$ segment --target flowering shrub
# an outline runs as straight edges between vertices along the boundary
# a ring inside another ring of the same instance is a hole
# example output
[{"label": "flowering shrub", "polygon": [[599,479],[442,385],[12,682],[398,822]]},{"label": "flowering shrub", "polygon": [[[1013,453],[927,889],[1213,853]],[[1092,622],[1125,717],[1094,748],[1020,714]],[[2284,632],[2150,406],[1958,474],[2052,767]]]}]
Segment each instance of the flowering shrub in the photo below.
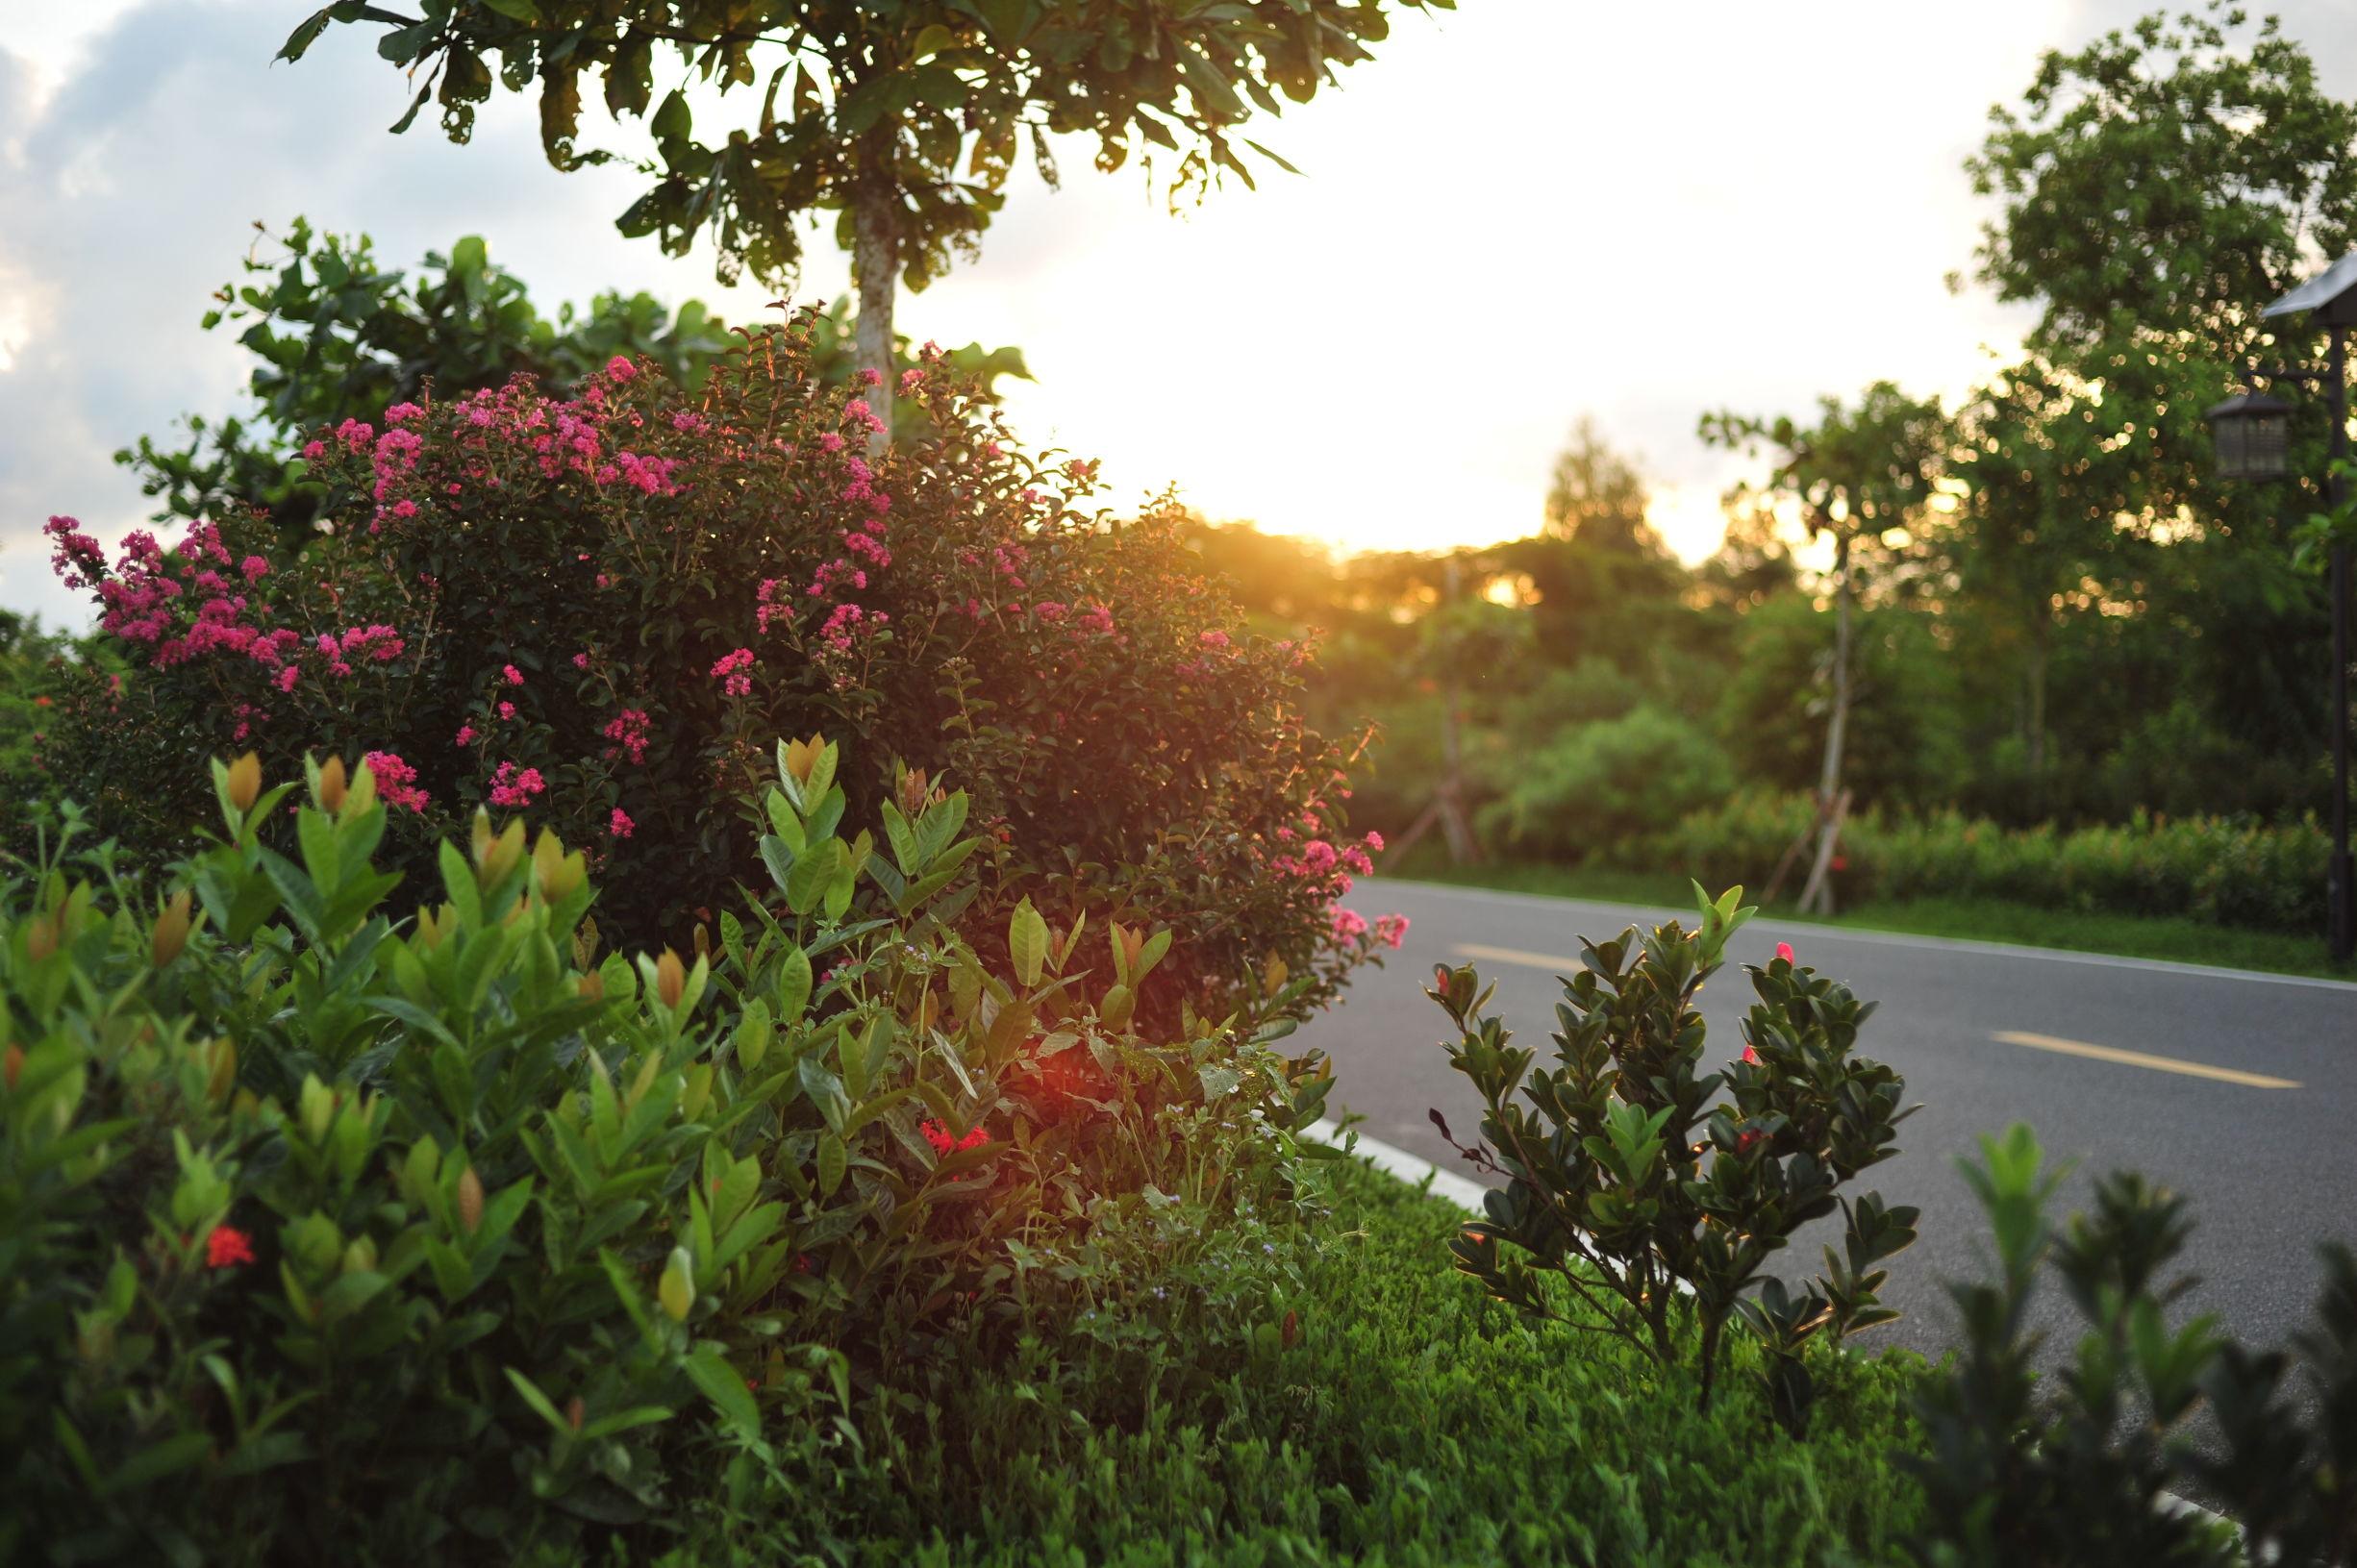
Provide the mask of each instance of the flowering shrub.
[{"label": "flowering shrub", "polygon": [[[1483,1010],[1489,999],[1474,969],[1439,967],[1430,994],[1462,1033],[1448,1057],[1484,1099],[1483,1140],[1458,1146],[1437,1110],[1432,1117],[1451,1145],[1506,1184],[1488,1193],[1485,1215],[1451,1245],[1458,1268],[1527,1313],[1617,1334],[1666,1367],[1680,1359],[1673,1309],[1680,1289],[1699,1329],[1700,1405],[1708,1407],[1725,1323],[1736,1316],[1763,1340],[1772,1411],[1789,1431],[1804,1431],[1814,1385],[1801,1358],[1806,1342],[1821,1332],[1836,1340],[1898,1315],[1875,1299],[1886,1273],[1873,1266],[1913,1242],[1916,1208],[1885,1206],[1876,1192],[1848,1201],[1836,1190],[1863,1169],[1893,1156],[1904,1082],[1889,1067],[1850,1054],[1870,1005],[1795,962],[1787,945],[1766,966],[1747,966],[1759,998],[1744,1019],[1743,1058],[1723,1071],[1700,1072],[1707,1040],[1694,995],[1719,965],[1725,943],[1749,916],[1738,888],[1702,905],[1696,930],[1674,923],[1582,948],[1583,971],[1566,981],[1552,1069]],[[1826,1274],[1795,1295],[1761,1270],[1801,1226],[1839,1208],[1846,1221],[1842,1255],[1825,1248]]]},{"label": "flowering shrub", "polygon": [[[75,701],[72,777],[88,781],[101,828],[153,852],[197,806],[172,755],[250,746],[280,768],[310,748],[400,759],[392,844],[402,865],[420,872],[437,833],[459,831],[477,806],[533,809],[584,848],[610,882],[601,920],[637,939],[670,939],[761,868],[731,825],[772,735],[824,730],[859,738],[858,753],[965,780],[988,846],[984,913],[1029,896],[1064,917],[1174,919],[1184,954],[1149,1005],[1223,1012],[1241,976],[1279,959],[1315,1002],[1373,946],[1338,936],[1331,909],[1372,846],[1348,834],[1343,756],[1300,717],[1302,647],[1243,635],[1220,592],[1194,574],[1169,505],[1125,522],[1089,510],[1094,464],[1029,458],[937,356],[902,379],[929,432],[869,460],[870,403],[816,383],[809,319],[751,336],[691,393],[622,357],[557,401],[524,379],[452,400],[394,404],[379,428],[351,419],[303,448],[332,532],[286,560],[252,518],[197,524],[172,548],[136,534],[112,564],[69,518],[51,522],[58,569],[97,595],[103,628],[135,666],[120,691],[90,685]],[[880,760],[843,781],[855,811],[870,811],[891,785]]]},{"label": "flowering shrub", "polygon": [[[1018,905],[996,970],[944,924],[977,890],[966,796],[912,784],[881,815],[887,844],[837,833],[847,809],[832,745],[789,748],[762,800],[764,890],[693,954],[599,958],[585,852],[478,817],[470,853],[438,844],[425,906],[402,919],[384,907],[397,879],[372,859],[394,813],[370,767],[312,766],[299,802],[250,755],[212,772],[225,836],[155,889],[53,858],[0,892],[0,1557],[28,1547],[66,1560],[619,1560],[658,1550],[724,1498],[808,1499],[808,1474],[843,1457],[855,1391],[907,1340],[962,1314],[1033,1333],[1186,1242],[1132,1223],[1149,1202],[1199,1240],[1237,1201],[1286,1204],[1295,1131],[1321,1113],[1325,1076],[1267,1048],[1284,1022],[1267,1008],[1156,1037],[1119,1021],[1173,936],[1118,927],[1087,945]],[[765,1521],[762,1546],[791,1556],[815,1525],[804,1504]],[[294,849],[281,856],[262,834],[291,809]]]}]

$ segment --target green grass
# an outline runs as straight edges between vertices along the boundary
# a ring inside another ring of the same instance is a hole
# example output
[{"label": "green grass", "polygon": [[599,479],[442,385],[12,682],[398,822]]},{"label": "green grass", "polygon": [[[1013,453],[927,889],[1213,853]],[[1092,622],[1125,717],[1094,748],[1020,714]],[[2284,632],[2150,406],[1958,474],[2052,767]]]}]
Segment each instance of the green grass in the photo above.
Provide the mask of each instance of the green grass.
[{"label": "green grass", "polygon": [[[2332,964],[2324,938],[2223,927],[2188,918],[2061,911],[1999,900],[1977,898],[1929,898],[1867,903],[1827,920],[1796,913],[1787,902],[1763,911],[1778,919],[1904,933],[1979,940],[2324,978],[2357,980],[2357,964]],[[1693,902],[1687,879],[1674,876],[1578,869],[1532,863],[1453,867],[1435,855],[1422,854],[1385,870],[1387,878],[1571,898],[1685,908]]]},{"label": "green grass", "polygon": [[1904,1352],[1872,1360],[1825,1355],[1815,1367],[1825,1392],[1808,1441],[1794,1442],[1770,1428],[1748,1341],[1738,1344],[1712,1411],[1695,1411],[1691,1375],[1660,1381],[1632,1350],[1595,1335],[1534,1330],[1448,1269],[1443,1249],[1463,1212],[1356,1163],[1332,1162],[1334,1216],[1306,1234],[1300,1290],[1272,1305],[1297,1314],[1293,1345],[1264,1330],[1257,1345],[1180,1346],[1142,1372],[1136,1357],[1100,1357],[1084,1339],[1030,1346],[984,1366],[968,1347],[885,1428],[870,1428],[866,1454],[879,1477],[855,1537],[859,1561],[931,1564],[1424,1564],[1567,1563],[1765,1565],[1893,1561],[1921,1506],[1919,1490],[1893,1463],[1915,1431],[1905,1402],[1924,1363]]}]

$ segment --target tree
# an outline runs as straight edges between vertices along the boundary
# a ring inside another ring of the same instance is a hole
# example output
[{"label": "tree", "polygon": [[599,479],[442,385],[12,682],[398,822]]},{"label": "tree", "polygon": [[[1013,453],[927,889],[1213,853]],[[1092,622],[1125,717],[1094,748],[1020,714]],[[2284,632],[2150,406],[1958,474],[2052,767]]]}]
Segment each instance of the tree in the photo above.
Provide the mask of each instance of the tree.
[{"label": "tree", "polygon": [[[235,508],[270,511],[287,545],[296,549],[311,535],[324,491],[295,451],[316,431],[354,419],[377,425],[395,403],[500,387],[515,374],[528,374],[562,398],[617,355],[657,363],[670,380],[693,388],[737,337],[698,300],[670,309],[647,293],[601,292],[583,310],[568,302],[543,316],[521,279],[492,261],[482,236],[463,236],[445,253],[428,252],[414,270],[384,267],[369,237],[317,233],[300,216],[275,240],[262,224],[241,267],[246,283],[223,285],[201,324],[209,331],[232,325],[256,361],[247,382],[258,411],[246,417],[187,417],[185,445],[166,446],[146,436],[114,459],[140,474],[145,494],[163,499],[156,520],[219,518]],[[810,365],[825,385],[845,386],[855,373],[843,301],[810,319]],[[1029,377],[1019,350],[974,343],[943,356],[953,368],[979,378],[988,399],[998,376]],[[897,363],[915,364],[904,338],[896,340]]]},{"label": "tree", "polygon": [[2215,0],[2201,12],[2155,13],[2072,52],[2048,53],[2019,106],[1995,108],[1984,148],[1967,163],[1977,190],[1999,200],[1977,253],[1977,275],[2002,298],[2039,307],[2027,347],[2074,389],[2044,414],[2075,516],[2097,517],[2165,548],[2151,554],[2153,613],[2182,620],[2180,681],[2199,684],[2214,722],[2247,744],[2272,752],[2312,746],[2321,729],[2323,593],[2280,565],[2288,543],[2283,521],[2314,510],[2327,424],[2316,399],[2306,400],[2294,449],[2295,490],[2216,483],[2202,410],[2281,360],[2317,360],[2313,337],[2277,341],[2258,310],[2357,240],[2357,108],[2321,92],[2313,61],[2269,18],[2252,28],[2234,6]]},{"label": "tree", "polygon": [[[785,0],[761,8],[737,0],[424,0],[416,16],[350,0],[317,10],[288,38],[281,57],[297,61],[332,23],[383,25],[379,52],[420,84],[398,133],[437,95],[446,135],[464,142],[496,82],[519,93],[538,82],[543,147],[560,170],[615,160],[614,152],[578,148],[585,80],[600,79],[609,116],[643,118],[655,140],[655,183],[616,221],[625,236],[653,235],[675,255],[708,233],[724,281],[746,269],[768,284],[791,278],[801,258],[800,218],[832,211],[838,242],[853,252],[862,369],[887,379],[895,280],[918,290],[947,270],[953,252],[971,257],[998,207],[1024,134],[1043,179],[1056,182],[1047,133],[1093,133],[1101,171],[1158,148],[1180,156],[1169,196],[1206,189],[1223,171],[1252,183],[1232,134],[1253,107],[1279,113],[1278,96],[1305,103],[1335,66],[1360,61],[1390,27],[1381,0],[1244,0],[1173,7],[1168,0]],[[722,99],[759,87],[759,112],[701,135],[684,86],[654,101],[659,51]],[[1402,7],[1453,9],[1454,0],[1396,0]],[[877,411],[889,426],[893,386],[885,384]],[[1280,167],[1291,167],[1254,141],[1242,142]]]},{"label": "tree", "polygon": [[[1959,507],[1941,537],[1959,592],[1989,606],[1998,635],[2018,643],[2020,650],[2027,769],[2033,797],[2046,794],[2049,674],[2055,634],[2092,585],[2106,598],[2124,593],[2140,565],[2148,566],[2151,550],[2103,510],[2101,469],[2120,465],[2117,453],[2086,440],[2089,387],[2033,355],[1979,388],[1959,414],[1959,441],[1948,474],[1958,483]],[[2033,798],[2033,814],[2046,802]]]},{"label": "tree", "polygon": [[1770,512],[1780,505],[1795,505],[1812,538],[1824,532],[1833,535],[1835,554],[1831,574],[1837,630],[1830,668],[1831,699],[1818,787],[1818,844],[1801,908],[1831,912],[1830,872],[1844,807],[1841,769],[1851,701],[1851,608],[1861,566],[1870,574],[1868,585],[1891,597],[1921,579],[1927,513],[1953,436],[1937,399],[1916,400],[1886,381],[1868,387],[1850,409],[1832,397],[1821,399],[1818,425],[1805,429],[1784,415],[1771,421],[1721,411],[1702,418],[1699,433],[1707,443],[1757,452],[1764,444],[1773,449],[1771,473],[1764,485],[1741,487],[1729,503]]}]

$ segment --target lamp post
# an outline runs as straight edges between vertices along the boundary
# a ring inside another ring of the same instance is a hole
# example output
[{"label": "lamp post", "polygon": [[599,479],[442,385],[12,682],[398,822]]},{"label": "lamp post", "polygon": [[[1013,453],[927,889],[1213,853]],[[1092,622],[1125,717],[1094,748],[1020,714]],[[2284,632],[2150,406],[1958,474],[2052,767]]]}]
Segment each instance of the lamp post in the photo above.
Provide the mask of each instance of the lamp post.
[{"label": "lamp post", "polygon": [[[2351,560],[2348,546],[2337,543],[2330,553],[2329,585],[2332,622],[2331,736],[2333,785],[2327,884],[2330,954],[2336,963],[2357,955],[2357,877],[2353,877],[2348,817],[2350,773],[2348,672],[2351,660]],[[2346,332],[2357,320],[2357,253],[2351,253],[2314,279],[2263,309],[2264,319],[2303,318],[2309,328],[2323,328],[2329,338],[2329,363],[2324,375],[2286,370],[2273,373],[2273,380],[2324,381],[2330,403],[2330,501],[2336,511],[2346,503],[2346,478],[2341,470],[2347,457]],[[2262,394],[2247,394],[2217,405],[2206,412],[2216,436],[2219,475],[2225,479],[2276,479],[2288,473],[2288,404]]]}]

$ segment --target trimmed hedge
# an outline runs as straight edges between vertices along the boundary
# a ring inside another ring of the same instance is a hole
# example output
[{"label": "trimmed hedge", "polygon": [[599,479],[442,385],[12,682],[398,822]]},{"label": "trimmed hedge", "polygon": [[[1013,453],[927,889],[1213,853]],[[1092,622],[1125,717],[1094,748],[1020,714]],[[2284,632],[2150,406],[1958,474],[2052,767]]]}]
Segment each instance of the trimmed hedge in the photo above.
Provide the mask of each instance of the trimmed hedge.
[{"label": "trimmed hedge", "polygon": [[[1837,888],[1845,903],[1938,896],[1993,898],[2065,911],[2188,917],[2223,926],[2303,933],[2315,930],[2322,918],[2328,837],[2314,818],[2274,826],[2223,817],[2169,818],[2140,813],[2126,825],[2011,830],[1951,811],[1918,815],[1869,811],[1851,818],[1844,830]],[[1712,884],[1764,888],[1785,850],[1813,821],[1813,805],[1806,795],[1754,793],[1687,816],[1672,829],[1600,845],[1590,862],[1606,868],[1673,872]]]}]

